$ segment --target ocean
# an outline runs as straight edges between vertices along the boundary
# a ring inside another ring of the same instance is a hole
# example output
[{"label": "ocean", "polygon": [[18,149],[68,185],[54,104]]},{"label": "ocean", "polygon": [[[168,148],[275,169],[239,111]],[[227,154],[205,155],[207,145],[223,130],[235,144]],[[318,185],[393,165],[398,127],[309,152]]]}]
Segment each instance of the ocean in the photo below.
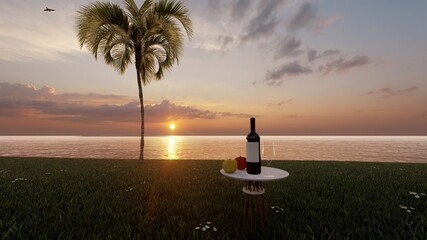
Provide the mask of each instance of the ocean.
[{"label": "ocean", "polygon": [[[394,162],[427,163],[427,136],[261,136],[261,149],[262,159],[267,161],[280,160],[324,160],[347,161]],[[91,158],[137,159],[139,155],[139,137],[95,137],[73,136],[0,136],[0,156],[44,157]],[[246,141],[245,136],[170,136],[156,137],[150,136],[145,138],[145,159],[170,159],[185,160],[189,159],[210,160],[221,160],[246,155],[245,150]]]}]

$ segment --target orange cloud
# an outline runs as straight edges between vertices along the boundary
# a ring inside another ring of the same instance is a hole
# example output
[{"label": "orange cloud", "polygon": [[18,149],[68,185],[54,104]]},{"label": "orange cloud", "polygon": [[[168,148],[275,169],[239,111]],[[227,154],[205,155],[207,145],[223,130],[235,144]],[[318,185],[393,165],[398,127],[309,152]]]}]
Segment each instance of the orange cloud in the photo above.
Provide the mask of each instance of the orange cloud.
[{"label": "orange cloud", "polygon": [[362,55],[358,56],[354,56],[353,58],[349,59],[339,58],[330,62],[329,62],[324,65],[318,67],[319,71],[323,73],[323,74],[327,74],[333,71],[340,73],[343,72],[347,71],[352,68],[364,66],[369,64],[372,62],[370,58],[366,56]]},{"label": "orange cloud", "polygon": [[368,95],[386,97],[390,97],[405,94],[411,94],[415,92],[419,89],[417,86],[413,86],[408,88],[400,90],[395,90],[388,87],[370,91],[364,94],[364,95]]},{"label": "orange cloud", "polygon": [[[131,132],[137,135],[140,122],[140,110],[139,103],[126,96],[111,95],[66,93],[62,94],[55,94],[55,89],[50,87],[43,87],[39,89],[27,84],[18,84],[0,83],[0,112],[1,120],[0,135],[10,134],[14,132],[18,134],[24,133],[31,134],[49,134],[53,132],[60,134],[93,134],[97,135],[114,134],[121,132],[126,135]],[[242,113],[218,112],[200,109],[190,106],[181,106],[164,99],[161,103],[145,105],[145,121],[147,129],[151,126],[156,132],[164,132],[163,128],[158,125],[170,120],[195,119],[205,119],[209,120],[223,118],[246,118],[250,116]]]}]

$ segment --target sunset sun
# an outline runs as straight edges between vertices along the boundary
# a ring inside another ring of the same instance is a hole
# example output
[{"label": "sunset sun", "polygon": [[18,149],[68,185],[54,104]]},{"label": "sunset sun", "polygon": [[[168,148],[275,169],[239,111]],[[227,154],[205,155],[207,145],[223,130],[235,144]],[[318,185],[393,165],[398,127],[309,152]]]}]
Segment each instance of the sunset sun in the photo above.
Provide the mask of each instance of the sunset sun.
[{"label": "sunset sun", "polygon": [[169,125],[169,129],[174,130],[176,126],[174,125],[176,124],[172,123]]}]

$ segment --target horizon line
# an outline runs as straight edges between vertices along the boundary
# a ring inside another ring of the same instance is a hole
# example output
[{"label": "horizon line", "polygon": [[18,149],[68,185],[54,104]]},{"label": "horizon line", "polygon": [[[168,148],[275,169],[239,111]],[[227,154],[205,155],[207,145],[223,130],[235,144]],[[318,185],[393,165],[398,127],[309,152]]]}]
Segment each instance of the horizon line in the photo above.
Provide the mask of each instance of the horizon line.
[{"label": "horizon line", "polygon": [[[427,137],[427,135],[261,135],[261,137],[317,137]],[[135,135],[0,135],[0,137],[139,137],[141,136]],[[206,135],[147,135],[143,137],[243,137],[247,134],[241,135],[211,135]]]}]

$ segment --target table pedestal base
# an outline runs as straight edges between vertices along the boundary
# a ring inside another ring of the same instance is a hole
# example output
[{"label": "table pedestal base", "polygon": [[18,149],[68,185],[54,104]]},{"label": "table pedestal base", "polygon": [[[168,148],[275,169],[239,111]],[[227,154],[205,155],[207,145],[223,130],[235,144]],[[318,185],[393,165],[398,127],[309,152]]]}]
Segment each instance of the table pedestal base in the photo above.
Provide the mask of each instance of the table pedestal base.
[{"label": "table pedestal base", "polygon": [[264,197],[265,190],[262,186],[262,183],[259,181],[247,181],[245,187],[243,187],[244,197],[244,221],[247,226],[252,230],[256,230],[259,224],[262,229],[267,225],[267,214]]}]

